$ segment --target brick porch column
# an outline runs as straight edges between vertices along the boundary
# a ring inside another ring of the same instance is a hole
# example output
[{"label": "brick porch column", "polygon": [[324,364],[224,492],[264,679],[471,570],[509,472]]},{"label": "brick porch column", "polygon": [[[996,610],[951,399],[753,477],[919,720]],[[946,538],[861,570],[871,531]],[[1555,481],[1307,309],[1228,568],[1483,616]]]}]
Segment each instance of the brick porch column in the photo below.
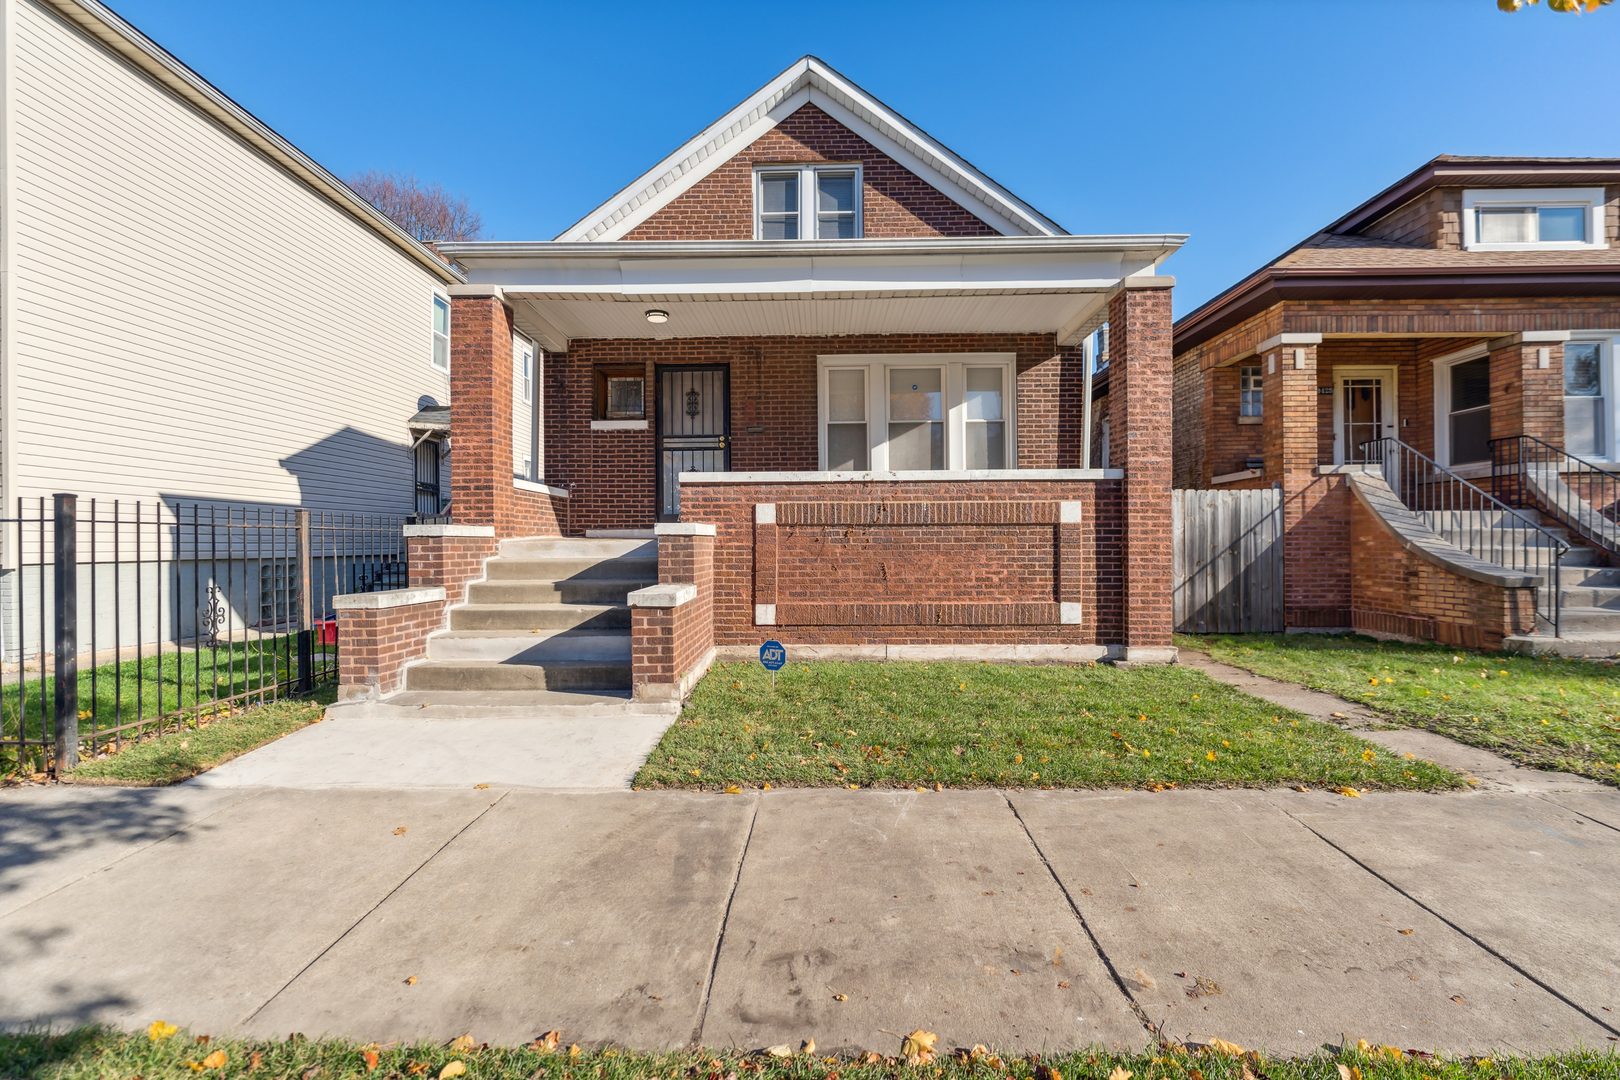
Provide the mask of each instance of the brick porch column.
[{"label": "brick porch column", "polygon": [[1563,447],[1564,432],[1563,417],[1563,343],[1571,337],[1568,331],[1526,331],[1489,341],[1490,362],[1491,438],[1503,438],[1523,434],[1539,438],[1559,448]]},{"label": "brick porch column", "polygon": [[[1318,625],[1321,616],[1298,614],[1307,608],[1348,606],[1349,596],[1340,597],[1317,570],[1323,559],[1338,562],[1322,547],[1323,536],[1333,531],[1345,494],[1341,477],[1318,477],[1319,444],[1317,348],[1321,334],[1287,333],[1262,341],[1257,350],[1263,381],[1263,479],[1281,484],[1285,570],[1284,601],[1285,625]],[[1341,574],[1348,568],[1335,565],[1331,571]]]},{"label": "brick porch column", "polygon": [[1170,662],[1176,654],[1171,644],[1172,620],[1171,480],[1172,476],[1172,276],[1143,276],[1125,279],[1109,301],[1110,353],[1110,465],[1125,469],[1124,511],[1125,515],[1125,659],[1146,662]]},{"label": "brick porch column", "polygon": [[512,314],[496,288],[487,286],[455,286],[451,288],[452,304],[451,327],[451,464],[452,514],[457,524],[495,526],[500,536],[498,508],[512,485]]}]

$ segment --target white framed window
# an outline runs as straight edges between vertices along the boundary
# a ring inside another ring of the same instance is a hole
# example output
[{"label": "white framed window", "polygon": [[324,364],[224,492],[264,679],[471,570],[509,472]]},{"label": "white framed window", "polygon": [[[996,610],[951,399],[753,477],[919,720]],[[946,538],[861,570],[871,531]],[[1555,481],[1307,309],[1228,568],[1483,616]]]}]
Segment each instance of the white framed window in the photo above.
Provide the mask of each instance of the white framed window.
[{"label": "white framed window", "polygon": [[1015,468],[1016,446],[1013,354],[911,354],[818,356],[820,467],[823,471],[860,472],[999,470]]},{"label": "white framed window", "polygon": [[1484,341],[1465,349],[1433,359],[1434,420],[1434,458],[1440,465],[1457,468],[1490,462],[1491,419],[1490,364]]},{"label": "white framed window", "polygon": [[1240,367],[1239,372],[1240,393],[1239,412],[1240,418],[1262,418],[1263,399],[1262,368],[1258,365]]},{"label": "white framed window", "polygon": [[519,342],[519,364],[520,398],[525,403],[533,403],[535,356],[535,349],[532,343],[524,340]]},{"label": "white framed window", "polygon": [[450,304],[447,298],[435,293],[432,299],[430,364],[438,370],[448,373],[450,369]]},{"label": "white framed window", "polygon": [[845,239],[862,237],[862,172],[859,164],[818,164],[808,165],[762,166],[755,171],[755,237],[762,240]]},{"label": "white framed window", "polygon": [[1612,376],[1613,340],[1572,340],[1565,343],[1563,349],[1564,396],[1564,448],[1569,454],[1588,459],[1605,459],[1609,456],[1607,385]]},{"label": "white framed window", "polygon": [[1464,191],[1461,230],[1465,250],[1546,250],[1607,248],[1604,230],[1604,188],[1547,188],[1543,189],[1473,189]]}]

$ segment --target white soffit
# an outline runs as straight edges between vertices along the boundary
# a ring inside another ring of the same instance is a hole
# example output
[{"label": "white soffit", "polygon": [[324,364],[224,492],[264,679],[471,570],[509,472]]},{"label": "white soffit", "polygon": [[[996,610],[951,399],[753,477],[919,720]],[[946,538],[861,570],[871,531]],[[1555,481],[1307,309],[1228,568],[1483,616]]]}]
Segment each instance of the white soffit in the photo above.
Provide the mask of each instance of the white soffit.
[{"label": "white soffit", "polygon": [[557,237],[564,242],[618,240],[803,106],[812,103],[999,232],[1009,236],[1065,236],[1058,225],[814,56],[806,56]]}]

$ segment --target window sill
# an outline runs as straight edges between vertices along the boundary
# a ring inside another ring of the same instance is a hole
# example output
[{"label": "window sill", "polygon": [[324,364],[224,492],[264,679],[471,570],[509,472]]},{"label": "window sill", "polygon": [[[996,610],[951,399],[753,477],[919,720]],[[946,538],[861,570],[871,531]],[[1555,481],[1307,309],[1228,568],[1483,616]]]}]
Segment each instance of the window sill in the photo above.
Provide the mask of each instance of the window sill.
[{"label": "window sill", "polygon": [[1259,425],[1263,423],[1263,416],[1240,416],[1236,418],[1237,425]]},{"label": "window sill", "polygon": [[1251,479],[1256,479],[1261,477],[1263,470],[1259,469],[1249,469],[1213,477],[1210,483],[1217,485]]},{"label": "window sill", "polygon": [[645,419],[638,420],[591,420],[591,431],[644,431],[649,429],[649,421]]},{"label": "window sill", "polygon": [[1377,472],[1379,467],[1376,463],[1353,463],[1349,464],[1329,465],[1318,465],[1318,475],[1341,475],[1366,472]]},{"label": "window sill", "polygon": [[513,485],[515,489],[548,495],[558,498],[570,498],[570,494],[566,489],[555,487],[518,478],[513,478]]},{"label": "window sill", "polygon": [[1125,474],[1123,469],[1021,469],[1015,470],[864,472],[685,472],[679,473],[679,484],[794,483],[899,483],[1043,480],[1122,480]]}]

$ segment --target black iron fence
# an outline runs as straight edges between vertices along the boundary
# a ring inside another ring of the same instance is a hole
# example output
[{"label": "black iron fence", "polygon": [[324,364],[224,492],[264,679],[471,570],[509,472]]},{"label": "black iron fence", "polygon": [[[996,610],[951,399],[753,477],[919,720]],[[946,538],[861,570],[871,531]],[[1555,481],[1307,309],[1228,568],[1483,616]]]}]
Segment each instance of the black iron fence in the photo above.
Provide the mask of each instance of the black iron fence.
[{"label": "black iron fence", "polygon": [[202,719],[265,703],[336,679],[339,642],[331,600],[335,595],[406,587],[405,517],[264,506],[150,503],[57,497],[19,501],[15,517],[0,518],[5,548],[0,566],[0,773],[69,771],[80,759]]},{"label": "black iron fence", "polygon": [[1620,479],[1605,469],[1535,437],[1520,435],[1490,440],[1493,495],[1516,506],[1543,510],[1584,539],[1610,552],[1620,553]]},{"label": "black iron fence", "polygon": [[1561,576],[1562,562],[1571,545],[1518,511],[1398,439],[1386,438],[1360,444],[1363,461],[1380,469],[1385,480],[1402,502],[1442,539],[1484,561],[1519,572],[1541,576],[1544,584],[1537,591],[1537,617],[1557,637],[1560,633]]}]

